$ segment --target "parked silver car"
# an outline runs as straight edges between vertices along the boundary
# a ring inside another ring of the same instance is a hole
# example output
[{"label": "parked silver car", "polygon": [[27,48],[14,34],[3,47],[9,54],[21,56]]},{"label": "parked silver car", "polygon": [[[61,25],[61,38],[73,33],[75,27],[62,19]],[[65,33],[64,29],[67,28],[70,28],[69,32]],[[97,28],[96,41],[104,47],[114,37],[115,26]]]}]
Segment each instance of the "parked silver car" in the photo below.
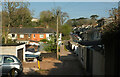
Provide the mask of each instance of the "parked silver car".
[{"label": "parked silver car", "polygon": [[16,57],[12,55],[0,55],[0,70],[3,72],[0,72],[1,73],[3,74],[1,75],[7,75],[16,77],[20,75],[22,73],[23,69],[23,67],[21,61]]}]

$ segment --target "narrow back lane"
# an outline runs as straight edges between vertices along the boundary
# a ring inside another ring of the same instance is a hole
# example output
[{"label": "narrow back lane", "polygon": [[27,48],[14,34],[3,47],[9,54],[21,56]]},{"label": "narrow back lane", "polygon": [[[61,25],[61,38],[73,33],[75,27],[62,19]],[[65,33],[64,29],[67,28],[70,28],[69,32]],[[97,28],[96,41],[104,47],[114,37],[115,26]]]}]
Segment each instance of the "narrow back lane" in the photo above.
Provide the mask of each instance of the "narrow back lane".
[{"label": "narrow back lane", "polygon": [[77,60],[77,56],[73,54],[71,53],[73,52],[67,51],[64,50],[64,45],[62,45],[61,48],[61,50],[59,54],[60,54],[60,59],[62,62],[62,64],[57,64],[57,63],[54,65],[58,67],[56,69],[52,69],[49,74],[50,75],[84,75],[85,74],[78,59]]}]

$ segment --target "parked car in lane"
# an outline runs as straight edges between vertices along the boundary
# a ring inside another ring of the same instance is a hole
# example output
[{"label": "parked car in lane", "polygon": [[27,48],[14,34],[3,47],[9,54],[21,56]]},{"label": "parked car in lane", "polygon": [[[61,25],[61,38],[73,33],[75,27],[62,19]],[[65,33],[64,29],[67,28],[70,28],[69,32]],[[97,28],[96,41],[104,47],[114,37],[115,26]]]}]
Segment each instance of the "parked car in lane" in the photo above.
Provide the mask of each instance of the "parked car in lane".
[{"label": "parked car in lane", "polygon": [[39,51],[35,52],[30,51],[26,51],[25,53],[25,57],[26,61],[34,61],[34,60],[38,58],[36,57],[40,57],[42,61],[41,53]]},{"label": "parked car in lane", "polygon": [[79,52],[78,49],[78,45],[76,45],[74,49],[74,53],[78,56]]},{"label": "parked car in lane", "polygon": [[20,76],[20,75],[23,71],[23,67],[21,61],[16,57],[12,55],[0,55],[0,70],[2,70],[2,76],[7,75],[11,77],[12,76],[16,77]]},{"label": "parked car in lane", "polygon": [[83,41],[82,40],[78,35],[77,38],[79,41]]}]

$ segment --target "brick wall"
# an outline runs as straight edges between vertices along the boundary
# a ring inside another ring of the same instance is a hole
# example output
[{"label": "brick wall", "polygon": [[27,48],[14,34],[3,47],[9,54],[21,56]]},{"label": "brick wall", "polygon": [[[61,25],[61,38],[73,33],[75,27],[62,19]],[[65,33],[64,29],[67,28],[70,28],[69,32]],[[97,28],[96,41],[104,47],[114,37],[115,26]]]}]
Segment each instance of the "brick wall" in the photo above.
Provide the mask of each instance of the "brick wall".
[{"label": "brick wall", "polygon": [[[17,34],[17,40],[22,41],[27,41],[31,40],[35,41],[39,41],[43,39],[46,39],[46,34],[35,34],[35,38],[33,33],[32,35],[31,33],[31,37],[29,39],[29,34],[24,34],[24,38],[20,38],[20,34]],[[40,38],[40,35],[43,35],[43,38]]]},{"label": "brick wall", "polygon": [[28,41],[32,39],[28,37],[28,34],[24,34],[24,38],[20,38],[20,34],[17,34],[17,40],[26,41]]}]

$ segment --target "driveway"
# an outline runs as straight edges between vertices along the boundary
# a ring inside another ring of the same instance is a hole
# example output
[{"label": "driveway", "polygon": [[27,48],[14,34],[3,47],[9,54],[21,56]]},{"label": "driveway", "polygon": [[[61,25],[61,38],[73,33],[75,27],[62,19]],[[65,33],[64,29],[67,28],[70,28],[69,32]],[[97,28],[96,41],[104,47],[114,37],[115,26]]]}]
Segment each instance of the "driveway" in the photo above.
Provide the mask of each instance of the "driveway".
[{"label": "driveway", "polygon": [[57,60],[52,58],[48,58],[42,59],[44,60],[40,62],[41,70],[39,70],[37,66],[37,62],[25,63],[23,63],[24,70],[22,71],[24,71],[23,75],[29,76],[34,75],[38,76],[41,75],[85,75],[85,73],[81,65],[79,59],[78,61],[77,56],[70,51],[65,51],[64,49],[64,45],[62,45],[60,51],[60,60]]}]

